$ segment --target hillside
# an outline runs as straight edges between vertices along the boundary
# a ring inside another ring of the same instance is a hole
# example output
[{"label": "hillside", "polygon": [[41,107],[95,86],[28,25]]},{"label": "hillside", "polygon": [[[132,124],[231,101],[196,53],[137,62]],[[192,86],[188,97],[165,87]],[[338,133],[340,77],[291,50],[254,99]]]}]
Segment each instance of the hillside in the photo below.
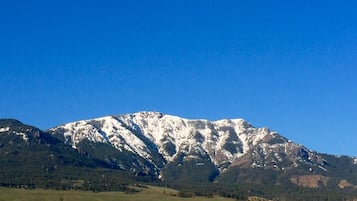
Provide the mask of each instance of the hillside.
[{"label": "hillside", "polygon": [[30,188],[49,188],[64,189],[113,190],[123,190],[128,182],[135,180],[135,176],[132,173],[113,168],[105,161],[98,160],[91,156],[85,155],[65,144],[59,139],[34,127],[24,124],[19,121],[10,119],[2,119],[0,123],[0,186]]}]

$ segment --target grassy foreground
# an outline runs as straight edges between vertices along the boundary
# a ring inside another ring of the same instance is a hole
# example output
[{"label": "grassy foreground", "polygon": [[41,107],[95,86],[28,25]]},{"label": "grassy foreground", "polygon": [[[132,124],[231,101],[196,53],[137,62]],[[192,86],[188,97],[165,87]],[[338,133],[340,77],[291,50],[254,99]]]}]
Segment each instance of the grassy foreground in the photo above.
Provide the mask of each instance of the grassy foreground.
[{"label": "grassy foreground", "polygon": [[208,201],[234,201],[234,199],[225,198],[221,197],[214,197],[210,198],[204,197],[194,197],[188,198],[178,197],[177,194],[178,192],[174,190],[160,187],[149,186],[148,188],[140,188],[141,192],[133,194],[129,194],[122,192],[101,192],[97,193],[93,192],[77,191],[70,191],[48,190],[37,189],[31,190],[20,189],[4,188],[0,188],[0,201],[118,201],[122,200],[129,201],[158,201],[156,200],[165,201]]}]

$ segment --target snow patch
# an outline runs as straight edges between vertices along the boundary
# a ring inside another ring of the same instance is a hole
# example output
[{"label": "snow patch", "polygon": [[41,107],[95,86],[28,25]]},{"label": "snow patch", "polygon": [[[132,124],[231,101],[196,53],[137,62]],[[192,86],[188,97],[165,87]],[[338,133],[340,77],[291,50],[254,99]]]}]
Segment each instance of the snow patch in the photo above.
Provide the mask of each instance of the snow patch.
[{"label": "snow patch", "polygon": [[357,166],[357,158],[354,158],[353,162],[354,160],[354,164],[356,164]]},{"label": "snow patch", "polygon": [[4,128],[0,128],[0,132],[8,132],[10,129],[10,127],[2,127]]},{"label": "snow patch", "polygon": [[27,137],[26,133],[20,132],[18,133],[15,134],[19,136],[20,136],[24,139],[23,140],[27,142],[28,140],[28,135]]}]

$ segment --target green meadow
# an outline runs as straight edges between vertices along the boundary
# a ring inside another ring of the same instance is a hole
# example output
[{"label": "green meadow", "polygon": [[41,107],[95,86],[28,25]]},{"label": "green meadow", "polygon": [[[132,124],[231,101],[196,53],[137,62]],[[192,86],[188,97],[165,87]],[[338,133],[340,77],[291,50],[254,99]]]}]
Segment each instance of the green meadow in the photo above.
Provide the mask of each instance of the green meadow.
[{"label": "green meadow", "polygon": [[178,196],[178,192],[172,189],[150,186],[146,188],[133,187],[140,191],[136,193],[114,192],[98,192],[74,191],[52,190],[35,189],[31,190],[24,189],[4,188],[0,188],[0,201],[158,201],[156,200],[165,201],[222,201],[233,201],[234,199],[225,198],[217,196],[209,197],[203,197],[195,196],[188,198]]}]

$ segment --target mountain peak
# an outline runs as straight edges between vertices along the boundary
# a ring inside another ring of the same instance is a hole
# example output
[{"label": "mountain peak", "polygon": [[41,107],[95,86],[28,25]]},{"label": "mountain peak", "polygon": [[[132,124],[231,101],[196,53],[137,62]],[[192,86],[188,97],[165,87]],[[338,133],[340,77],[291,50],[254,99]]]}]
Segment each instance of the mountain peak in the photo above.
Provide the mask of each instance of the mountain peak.
[{"label": "mountain peak", "polygon": [[0,119],[0,127],[13,127],[21,125],[25,125],[22,122],[16,119]]},{"label": "mountain peak", "polygon": [[[139,111],[139,112],[127,114],[128,115],[140,117],[145,118],[154,117],[161,118],[164,114],[160,112],[154,111]],[[119,116],[123,116],[121,115],[116,115]]]},{"label": "mountain peak", "polygon": [[27,132],[40,132],[40,129],[36,128],[32,126],[27,125],[18,120],[14,119],[0,119],[0,132],[6,132],[15,133],[19,134],[19,133],[23,134]]}]

